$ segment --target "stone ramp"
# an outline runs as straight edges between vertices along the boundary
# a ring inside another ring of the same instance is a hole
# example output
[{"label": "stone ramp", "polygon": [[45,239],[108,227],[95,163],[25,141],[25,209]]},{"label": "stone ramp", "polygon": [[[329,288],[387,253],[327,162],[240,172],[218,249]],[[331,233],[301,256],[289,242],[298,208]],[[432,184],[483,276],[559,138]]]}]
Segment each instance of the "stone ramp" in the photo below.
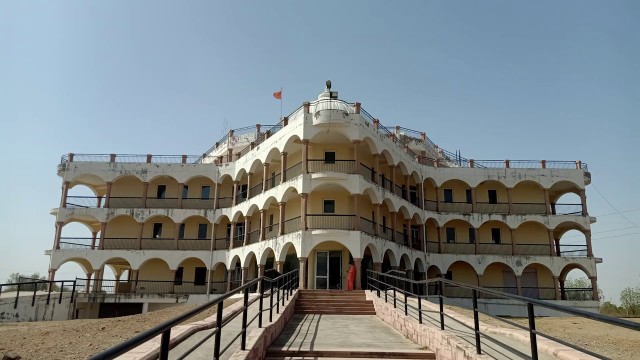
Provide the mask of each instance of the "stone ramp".
[{"label": "stone ramp", "polygon": [[314,314],[294,314],[280,336],[272,345],[267,352],[266,358],[274,360],[279,359],[356,358],[416,359],[435,359],[435,354],[430,351],[425,351],[383,322],[375,315]]}]

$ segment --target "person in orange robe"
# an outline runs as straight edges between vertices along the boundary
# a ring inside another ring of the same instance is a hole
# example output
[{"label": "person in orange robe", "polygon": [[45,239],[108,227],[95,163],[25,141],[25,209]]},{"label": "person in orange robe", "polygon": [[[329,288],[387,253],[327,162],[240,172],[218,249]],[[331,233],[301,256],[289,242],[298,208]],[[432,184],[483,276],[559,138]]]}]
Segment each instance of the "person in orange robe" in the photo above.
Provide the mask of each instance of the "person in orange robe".
[{"label": "person in orange robe", "polygon": [[355,265],[352,263],[350,263],[349,270],[348,269],[347,287],[347,291],[351,291],[354,290],[355,285],[356,269]]}]

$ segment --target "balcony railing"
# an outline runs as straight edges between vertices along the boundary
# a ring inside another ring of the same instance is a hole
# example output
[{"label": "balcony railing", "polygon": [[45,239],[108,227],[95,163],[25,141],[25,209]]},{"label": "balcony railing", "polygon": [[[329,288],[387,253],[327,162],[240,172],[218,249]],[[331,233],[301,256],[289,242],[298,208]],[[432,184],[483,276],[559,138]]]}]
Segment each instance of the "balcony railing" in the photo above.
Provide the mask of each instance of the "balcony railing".
[{"label": "balcony railing", "polygon": [[241,191],[237,193],[236,198],[236,204],[239,204],[247,200],[247,191]]},{"label": "balcony railing", "polygon": [[213,199],[190,198],[189,198],[184,198],[182,201],[182,208],[185,209],[213,209],[214,207],[215,200]]},{"label": "balcony railing", "polygon": [[512,203],[512,214],[546,214],[547,208],[545,203]]},{"label": "balcony railing", "polygon": [[149,250],[173,250],[175,247],[175,239],[163,238],[142,238],[142,249]]},{"label": "balcony railing", "polygon": [[216,238],[215,240],[214,247],[215,250],[222,250],[229,249],[230,245],[230,241],[228,237],[224,237],[220,238]]},{"label": "balcony railing", "polygon": [[294,218],[284,221],[283,225],[284,229],[283,229],[285,234],[291,233],[297,231],[301,229],[301,218],[299,217],[294,217]]},{"label": "balcony railing", "polygon": [[211,244],[211,239],[178,239],[178,250],[210,250]]},{"label": "balcony railing", "polygon": [[431,241],[427,240],[427,252],[430,253],[438,253],[439,247],[439,242],[437,241]]},{"label": "balcony railing", "polygon": [[89,244],[80,243],[76,243],[69,241],[61,241],[60,244],[60,249],[67,250],[89,250],[93,247]]},{"label": "balcony railing", "polygon": [[379,225],[379,233],[378,235],[379,237],[389,241],[392,241],[393,237],[393,229],[387,227],[382,225]]},{"label": "balcony railing", "polygon": [[251,244],[256,243],[260,241],[260,230],[258,229],[248,233],[248,243]]},{"label": "balcony railing", "polygon": [[[556,296],[555,292],[555,288],[551,287],[521,287],[522,292],[522,296],[528,297],[536,299],[547,300],[555,300]],[[592,292],[589,288],[590,294],[591,296]]]},{"label": "balcony railing", "polygon": [[560,247],[560,253],[557,255],[564,257],[586,257],[587,255],[587,249],[586,245],[565,245],[561,244]]},{"label": "balcony railing", "polygon": [[475,207],[474,212],[481,213],[509,214],[509,203],[495,203],[481,202],[477,202]]},{"label": "balcony railing", "polygon": [[297,177],[302,174],[302,162],[299,162],[286,170],[286,180],[288,181],[293,179]]},{"label": "balcony railing", "polygon": [[555,215],[581,215],[582,213],[582,204],[551,204],[552,214]]},{"label": "balcony railing", "polygon": [[160,199],[154,198],[147,198],[146,203],[146,207],[148,208],[152,208],[173,209],[178,208],[178,198],[164,198]]},{"label": "balcony railing", "polygon": [[472,211],[472,205],[471,203],[461,202],[440,202],[439,207],[439,211],[442,212],[448,212],[467,213],[471,213]]},{"label": "balcony railing", "polygon": [[240,247],[244,245],[244,233],[239,233],[241,234],[236,234],[233,239],[233,247],[236,248]]},{"label": "balcony railing", "polygon": [[138,238],[104,238],[104,244],[103,248],[106,250],[125,250],[138,249]]},{"label": "balcony railing", "polygon": [[[104,199],[98,197],[92,196],[67,196],[65,204],[67,208],[91,208],[104,207]],[[102,201],[99,207],[98,201]]]},{"label": "balcony railing", "polygon": [[520,244],[516,243],[515,251],[515,255],[532,255],[549,256],[551,249],[549,244]]},{"label": "balcony railing", "polygon": [[279,224],[277,223],[275,224],[266,226],[264,232],[265,230],[265,239],[269,239],[274,238],[278,236],[279,228]]},{"label": "balcony railing", "polygon": [[355,215],[348,215],[326,214],[307,214],[308,225],[309,229],[328,229],[349,230],[353,230],[354,226]]},{"label": "balcony railing", "polygon": [[396,231],[395,238],[395,242],[398,244],[402,245],[409,246],[408,241],[408,237],[405,233],[400,231]]},{"label": "balcony railing", "polygon": [[339,160],[329,161],[321,159],[309,159],[308,162],[309,169],[307,170],[311,173],[324,172],[334,172],[350,174],[355,173],[355,160]]},{"label": "balcony railing", "polygon": [[371,183],[375,183],[375,179],[376,173],[373,169],[361,163],[360,164],[360,169],[359,167],[360,174],[365,180]]},{"label": "balcony railing", "polygon": [[407,200],[406,194],[405,191],[402,186],[395,184],[394,187],[394,194],[400,198]]},{"label": "balcony railing", "polygon": [[[475,244],[471,243],[443,243],[443,253],[462,254],[475,254]],[[437,245],[436,247],[436,253],[437,251]]]},{"label": "balcony railing", "polygon": [[110,205],[109,203],[110,208],[144,208],[144,199],[141,197],[110,197]]},{"label": "balcony railing", "polygon": [[233,198],[232,196],[228,196],[226,197],[220,197],[218,200],[218,207],[221,208],[227,208],[232,206]]},{"label": "balcony railing", "polygon": [[375,235],[375,222],[372,221],[361,217],[359,218],[360,224],[360,230],[371,235]]},{"label": "balcony railing", "polygon": [[511,255],[512,253],[512,243],[503,243],[499,244],[491,243],[478,243],[478,254],[490,254]]},{"label": "balcony railing", "polygon": [[277,173],[272,176],[273,177],[268,178],[266,182],[266,186],[265,191],[266,191],[280,185],[280,182],[281,178],[280,173]]},{"label": "balcony railing", "polygon": [[249,198],[252,198],[262,193],[263,185],[262,181],[261,180],[258,184],[253,186],[249,191]]},{"label": "balcony railing", "polygon": [[426,199],[424,200],[425,208],[426,210],[435,212],[437,209],[437,202],[433,200],[426,200]]},{"label": "balcony railing", "polygon": [[380,174],[380,178],[379,185],[384,189],[390,192],[393,192],[392,184],[390,180],[384,177],[383,174]]},{"label": "balcony railing", "polygon": [[[177,295],[190,294],[206,294],[206,282],[197,283],[189,281],[161,281],[139,280],[123,281],[99,279],[91,279],[92,282],[97,282],[101,290],[98,292],[109,294],[147,294],[160,295],[173,294]],[[211,286],[210,293],[215,294],[220,294],[225,292],[226,288],[226,281],[212,281]],[[77,279],[80,286],[78,290],[79,293],[86,291],[86,287],[82,284],[86,283],[87,279]]]}]

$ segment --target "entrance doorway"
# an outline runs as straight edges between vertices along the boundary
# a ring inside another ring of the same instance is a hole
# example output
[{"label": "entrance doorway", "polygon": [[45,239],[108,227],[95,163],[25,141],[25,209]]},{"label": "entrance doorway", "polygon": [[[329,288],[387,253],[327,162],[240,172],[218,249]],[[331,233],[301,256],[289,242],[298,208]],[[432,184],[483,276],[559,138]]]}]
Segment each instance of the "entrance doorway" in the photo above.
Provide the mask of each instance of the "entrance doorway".
[{"label": "entrance doorway", "polygon": [[316,251],[316,266],[315,289],[342,289],[342,251]]}]

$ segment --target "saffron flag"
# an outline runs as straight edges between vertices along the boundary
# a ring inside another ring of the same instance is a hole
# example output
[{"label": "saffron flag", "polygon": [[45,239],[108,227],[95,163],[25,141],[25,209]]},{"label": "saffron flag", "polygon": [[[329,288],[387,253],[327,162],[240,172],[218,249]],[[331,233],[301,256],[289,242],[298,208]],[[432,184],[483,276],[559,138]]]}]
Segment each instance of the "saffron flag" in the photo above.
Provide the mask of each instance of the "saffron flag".
[{"label": "saffron flag", "polygon": [[282,91],[276,91],[278,92],[274,92],[273,95],[275,99],[282,99]]}]

